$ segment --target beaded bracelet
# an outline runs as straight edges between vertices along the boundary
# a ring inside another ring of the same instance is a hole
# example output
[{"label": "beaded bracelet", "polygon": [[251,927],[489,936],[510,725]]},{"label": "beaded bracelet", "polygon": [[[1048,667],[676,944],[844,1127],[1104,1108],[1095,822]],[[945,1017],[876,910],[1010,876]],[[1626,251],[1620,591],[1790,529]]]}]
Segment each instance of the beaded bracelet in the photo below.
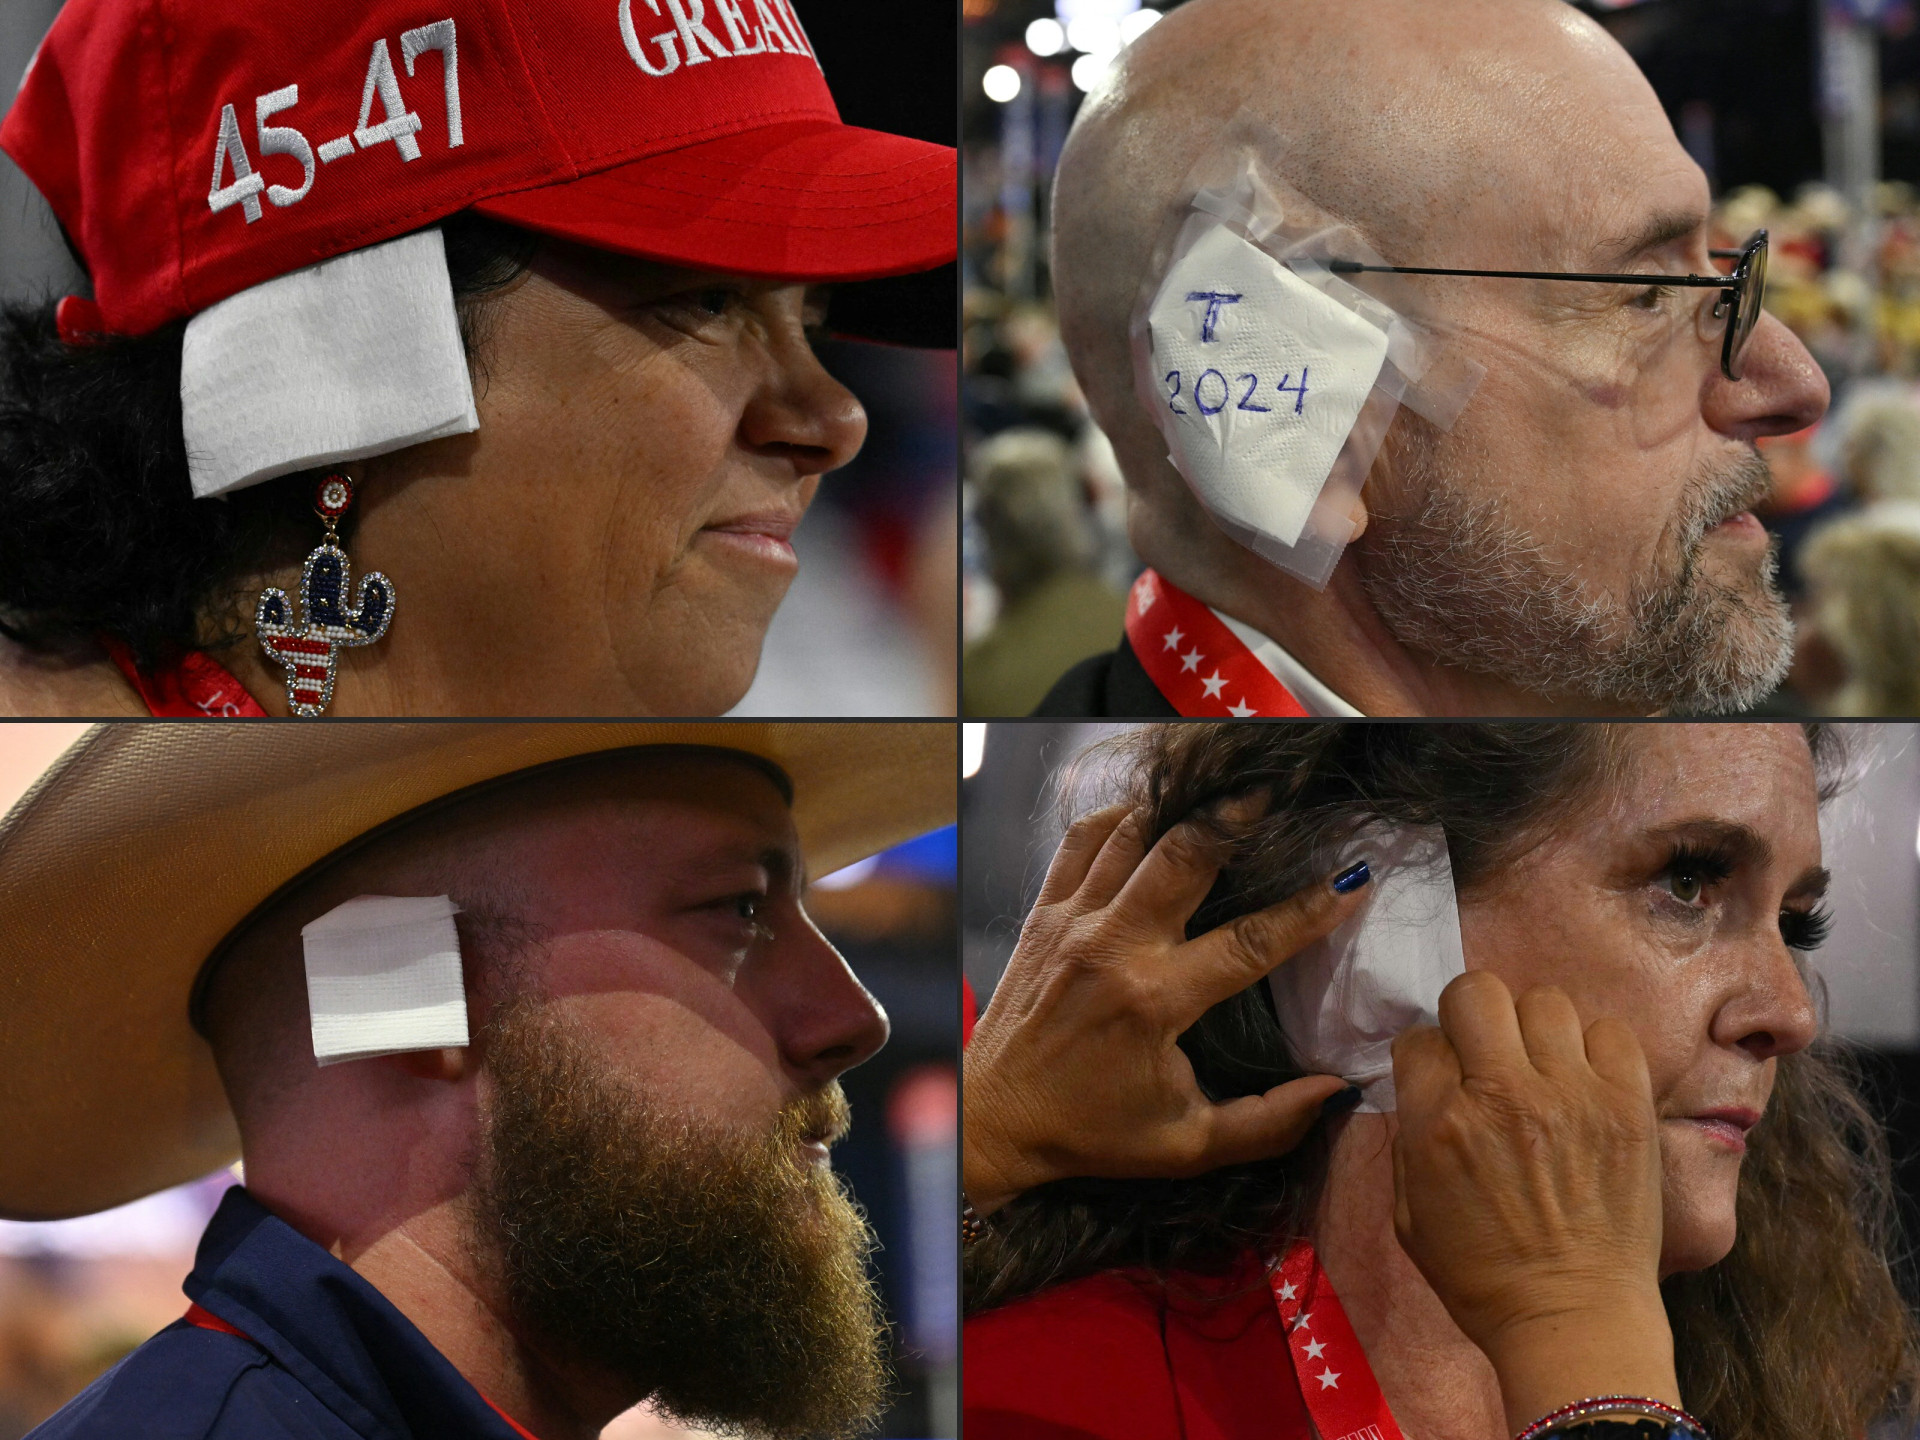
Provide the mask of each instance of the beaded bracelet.
[{"label": "beaded bracelet", "polygon": [[1623,1413],[1637,1413],[1648,1420],[1666,1420],[1670,1429],[1677,1428],[1703,1440],[1708,1440],[1704,1426],[1688,1412],[1648,1397],[1625,1395],[1609,1395],[1589,1398],[1566,1405],[1534,1422],[1516,1436],[1514,1440],[1540,1440],[1544,1436],[1557,1433],[1595,1417]]}]

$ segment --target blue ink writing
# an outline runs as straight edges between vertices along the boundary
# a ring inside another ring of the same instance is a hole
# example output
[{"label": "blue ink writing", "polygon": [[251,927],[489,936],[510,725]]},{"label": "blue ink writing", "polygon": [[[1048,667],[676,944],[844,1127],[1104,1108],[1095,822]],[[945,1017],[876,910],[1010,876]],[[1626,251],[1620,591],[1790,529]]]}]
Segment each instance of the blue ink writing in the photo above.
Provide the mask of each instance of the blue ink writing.
[{"label": "blue ink writing", "polygon": [[1249,373],[1240,375],[1237,380],[1246,382],[1246,388],[1237,407],[1239,410],[1261,413],[1270,413],[1270,407],[1261,406],[1251,403],[1253,395],[1259,383],[1257,375]]},{"label": "blue ink writing", "polygon": [[1169,371],[1163,382],[1171,385],[1168,402],[1170,410],[1177,415],[1184,415],[1189,413],[1174,403],[1180,391],[1181,385],[1181,376],[1178,370]]},{"label": "blue ink writing", "polygon": [[[1209,368],[1196,378],[1193,389],[1193,394],[1201,414],[1209,416],[1216,415],[1225,407],[1228,397],[1228,384],[1221,372]],[[1202,389],[1204,382],[1209,376],[1220,382],[1221,390],[1219,402],[1211,406],[1206,402]]]},{"label": "blue ink writing", "polygon": [[1204,301],[1208,306],[1203,318],[1201,338],[1202,343],[1212,343],[1215,339],[1215,331],[1221,306],[1239,302],[1242,298],[1242,294],[1216,291],[1197,291],[1188,293],[1186,298],[1189,302]]},{"label": "blue ink writing", "polygon": [[1295,414],[1302,414],[1307,391],[1308,367],[1303,367],[1297,387],[1290,383],[1292,379],[1290,371],[1276,387],[1279,393],[1284,394],[1290,391],[1296,392]]}]

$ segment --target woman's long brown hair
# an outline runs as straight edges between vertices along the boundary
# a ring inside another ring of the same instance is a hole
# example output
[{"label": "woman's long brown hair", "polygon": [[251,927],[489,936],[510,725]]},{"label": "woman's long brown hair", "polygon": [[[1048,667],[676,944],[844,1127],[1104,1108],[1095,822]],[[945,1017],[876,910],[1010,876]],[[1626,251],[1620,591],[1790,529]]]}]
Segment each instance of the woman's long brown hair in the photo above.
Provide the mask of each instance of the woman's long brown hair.
[{"label": "woman's long brown hair", "polygon": [[[1664,1282],[1683,1396],[1716,1440],[1863,1440],[1870,1424],[1894,1419],[1906,1435],[1920,1406],[1920,1330],[1894,1276],[1897,1212],[1884,1128],[1861,1098],[1859,1075],[1845,1043],[1828,1037],[1780,1061],[1767,1116],[1751,1134],[1739,1190],[1737,1244],[1720,1264]],[[1457,886],[1464,891],[1541,840],[1552,820],[1629,782],[1632,758],[1624,727],[1577,724],[1357,724],[1175,725],[1135,730],[1100,749],[1107,788],[1147,809],[1154,837],[1187,818],[1209,819],[1218,800],[1263,790],[1272,800],[1265,814],[1233,831],[1234,856],[1189,926],[1193,935],[1281,898],[1318,878],[1334,848],[1373,820],[1444,827]],[[966,1258],[967,1306],[973,1313],[1075,1278],[1121,1267],[1143,1269],[1177,1292],[1180,1272],[1220,1271],[1246,1250],[1306,1234],[1326,1180],[1327,1146],[1319,1129],[1291,1155],[1182,1180],[1058,1182],[1026,1194],[1002,1211]],[[1181,1040],[1203,1088],[1216,1099],[1260,1092],[1299,1075],[1261,986],[1212,1008]],[[1833,792],[1842,763],[1830,728],[1806,727],[1825,801]]]}]

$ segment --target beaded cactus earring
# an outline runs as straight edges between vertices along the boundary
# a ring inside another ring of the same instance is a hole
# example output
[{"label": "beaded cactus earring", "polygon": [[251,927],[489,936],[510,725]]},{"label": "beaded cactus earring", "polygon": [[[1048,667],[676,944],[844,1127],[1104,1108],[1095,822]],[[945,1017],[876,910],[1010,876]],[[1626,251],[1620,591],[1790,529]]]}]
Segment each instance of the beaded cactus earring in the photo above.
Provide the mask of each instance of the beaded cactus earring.
[{"label": "beaded cactus earring", "polygon": [[270,587],[260,596],[256,609],[256,630],[266,655],[286,669],[288,705],[297,716],[322,716],[332,699],[339,652],[344,648],[374,644],[387,633],[395,604],[394,586],[384,574],[372,571],[361,579],[356,604],[347,608],[351,582],[349,558],[338,542],[337,523],[354,502],[353,484],[346,476],[335,473],[322,478],[316,490],[315,510],[326,525],[326,538],[305,560],[299,589],[302,623],[295,623],[293,606],[286,591]]}]

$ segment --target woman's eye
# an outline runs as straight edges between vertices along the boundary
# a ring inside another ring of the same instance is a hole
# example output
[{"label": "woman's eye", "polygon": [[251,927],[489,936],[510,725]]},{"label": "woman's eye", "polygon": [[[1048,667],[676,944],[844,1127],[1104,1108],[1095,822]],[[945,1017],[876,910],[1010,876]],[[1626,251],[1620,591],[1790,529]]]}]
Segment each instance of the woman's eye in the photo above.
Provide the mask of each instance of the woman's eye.
[{"label": "woman's eye", "polygon": [[1699,899],[1704,890],[1706,879],[1699,871],[1677,865],[1669,869],[1665,877],[1669,892],[1678,900],[1685,904],[1691,905]]},{"label": "woman's eye", "polygon": [[751,924],[757,923],[763,914],[765,906],[765,897],[758,894],[747,893],[730,897],[720,903],[734,916],[744,922]]}]

